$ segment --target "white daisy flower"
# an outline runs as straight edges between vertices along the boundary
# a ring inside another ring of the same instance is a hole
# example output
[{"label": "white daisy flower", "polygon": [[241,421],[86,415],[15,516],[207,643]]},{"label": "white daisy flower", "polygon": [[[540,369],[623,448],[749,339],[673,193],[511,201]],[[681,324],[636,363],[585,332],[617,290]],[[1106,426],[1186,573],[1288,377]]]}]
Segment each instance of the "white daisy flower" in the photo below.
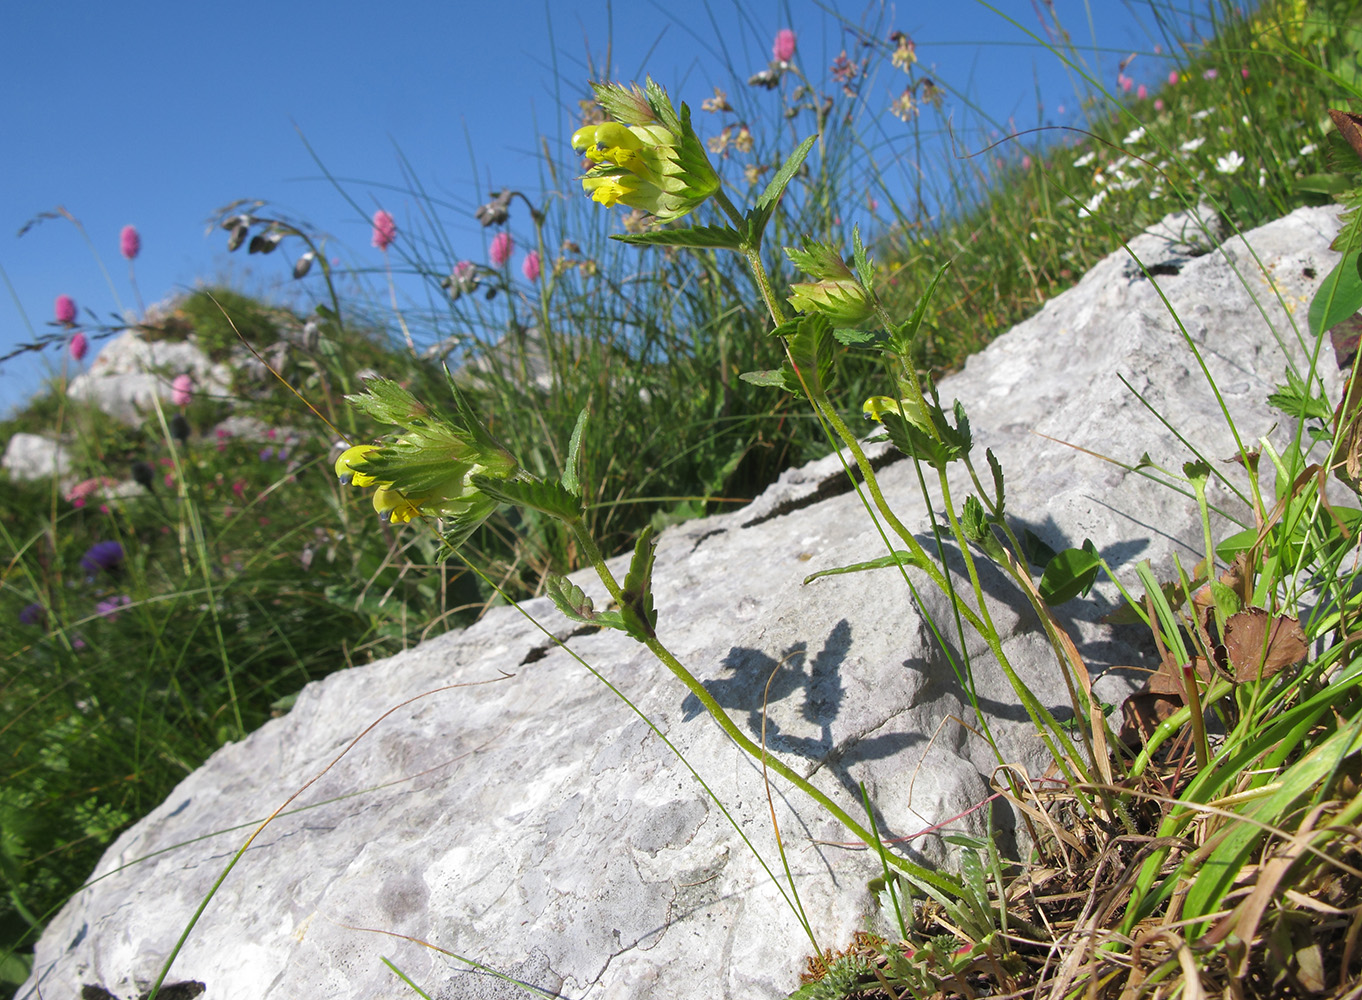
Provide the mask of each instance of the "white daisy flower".
[{"label": "white daisy flower", "polygon": [[1308,156],[1314,153],[1318,149],[1317,144],[1313,143],[1310,143],[1300,148],[1299,153],[1300,156]]},{"label": "white daisy flower", "polygon": [[1073,167],[1080,168],[1090,165],[1096,158],[1096,150],[1089,152],[1074,162]]},{"label": "white daisy flower", "polygon": [[1125,136],[1123,140],[1123,144],[1130,144],[1138,142],[1144,138],[1147,130],[1143,127],[1138,127]]},{"label": "white daisy flower", "polygon": [[1205,141],[1204,137],[1198,137],[1184,142],[1179,146],[1180,151],[1188,153],[1193,152],[1201,147]]},{"label": "white daisy flower", "polygon": [[1191,114],[1190,119],[1198,121],[1203,120],[1208,117],[1213,113],[1213,109],[1205,109]]}]

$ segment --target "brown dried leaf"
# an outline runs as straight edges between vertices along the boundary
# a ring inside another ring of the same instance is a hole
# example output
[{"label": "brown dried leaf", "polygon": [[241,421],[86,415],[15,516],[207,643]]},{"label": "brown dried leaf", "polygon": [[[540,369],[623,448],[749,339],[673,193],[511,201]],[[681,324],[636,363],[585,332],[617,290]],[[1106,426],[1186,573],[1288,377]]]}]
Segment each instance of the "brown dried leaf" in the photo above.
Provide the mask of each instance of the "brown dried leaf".
[{"label": "brown dried leaf", "polygon": [[1283,615],[1275,617],[1262,608],[1247,608],[1226,620],[1225,647],[1237,682],[1254,681],[1271,676],[1285,667],[1301,662],[1308,653],[1306,638],[1296,618]]},{"label": "brown dried leaf", "polygon": [[[1139,746],[1152,735],[1157,726],[1186,705],[1181,668],[1173,657],[1167,655],[1156,670],[1151,673],[1144,686],[1126,700],[1122,707],[1123,723],[1119,738],[1128,746]],[[1210,682],[1213,672],[1203,657],[1195,657],[1193,663],[1197,676],[1204,682]]]},{"label": "brown dried leaf", "polygon": [[1362,115],[1352,112],[1330,108],[1328,113],[1340,133],[1358,155],[1362,159]]}]

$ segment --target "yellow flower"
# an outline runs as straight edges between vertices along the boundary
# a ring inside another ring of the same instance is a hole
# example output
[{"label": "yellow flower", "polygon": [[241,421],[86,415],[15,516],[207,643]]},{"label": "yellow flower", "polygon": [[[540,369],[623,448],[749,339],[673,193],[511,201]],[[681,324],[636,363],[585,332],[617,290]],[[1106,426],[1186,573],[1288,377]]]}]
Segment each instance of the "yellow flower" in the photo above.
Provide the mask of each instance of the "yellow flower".
[{"label": "yellow flower", "polygon": [[606,122],[599,125],[582,127],[575,132],[572,138],[572,147],[582,153],[594,163],[608,162],[620,167],[626,167],[637,158],[636,154],[644,145],[643,140],[627,127],[615,122]]},{"label": "yellow flower", "polygon": [[415,517],[423,516],[420,507],[429,497],[411,499],[393,489],[381,485],[373,494],[373,505],[381,520],[390,523],[408,523]]},{"label": "yellow flower", "polygon": [[618,203],[647,212],[663,222],[678,219],[690,212],[719,188],[719,180],[691,126],[684,104],[679,116],[662,89],[649,81],[646,93],[613,85],[597,86],[598,101],[616,120],[581,127],[572,135],[572,146],[594,164],[582,179],[583,187],[596,201],[609,207]]},{"label": "yellow flower", "polygon": [[627,204],[632,204],[628,199],[634,196],[639,190],[638,179],[626,174],[617,176],[586,177],[582,178],[584,190],[590,193],[593,200],[607,207],[611,207],[622,200]]},{"label": "yellow flower", "polygon": [[370,453],[379,451],[379,447],[372,445],[359,445],[347,448],[337,459],[335,465],[335,471],[342,485],[352,485],[358,487],[364,487],[378,483],[376,477],[355,469],[352,463],[363,464],[364,456]]}]

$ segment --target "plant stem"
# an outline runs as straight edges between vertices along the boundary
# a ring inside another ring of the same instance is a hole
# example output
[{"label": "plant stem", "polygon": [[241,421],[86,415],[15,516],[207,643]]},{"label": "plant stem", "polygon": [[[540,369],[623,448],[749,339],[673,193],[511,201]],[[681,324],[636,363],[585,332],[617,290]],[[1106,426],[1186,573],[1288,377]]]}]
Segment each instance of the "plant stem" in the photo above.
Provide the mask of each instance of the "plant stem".
[{"label": "plant stem", "polygon": [[[725,733],[742,749],[759,762],[792,783],[825,809],[857,837],[870,846],[881,843],[877,837],[855,820],[829,797],[805,778],[751,740],[727,714],[704,685],[654,636],[642,641],[656,658],[665,665],[700,702]],[[622,606],[626,603],[622,588],[607,566],[599,548],[586,530],[584,523],[578,518],[567,523],[577,539],[584,555],[591,564],[613,599]],[[890,854],[889,861],[911,876],[946,892],[955,893],[959,887],[947,877],[933,872],[904,858]]]}]

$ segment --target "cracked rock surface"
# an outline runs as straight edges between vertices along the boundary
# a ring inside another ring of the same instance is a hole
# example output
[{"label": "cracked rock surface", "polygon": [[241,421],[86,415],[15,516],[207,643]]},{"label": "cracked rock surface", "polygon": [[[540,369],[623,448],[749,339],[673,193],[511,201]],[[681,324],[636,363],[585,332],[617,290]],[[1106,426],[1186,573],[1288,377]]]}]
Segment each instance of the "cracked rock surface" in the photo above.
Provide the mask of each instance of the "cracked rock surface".
[{"label": "cracked rock surface", "polygon": [[[776,999],[792,990],[810,944],[791,909],[770,819],[774,809],[804,910],[821,946],[838,947],[879,913],[865,885],[880,863],[815,805],[777,779],[770,784],[647,650],[618,633],[577,631],[541,599],[494,609],[476,625],[378,663],[339,672],[304,689],[291,713],[217,753],[107,851],[91,886],[73,898],[45,932],[23,998],[76,996],[90,982],[129,997],[153,979],[197,906],[252,827],[334,760],[370,724],[392,710],[262,832],[207,908],[167,979],[203,981],[207,1000],[413,996],[382,959],[440,1000],[523,998],[513,979],[555,997]],[[1041,776],[1047,759],[1017,700],[977,635],[957,636],[947,602],[915,570],[916,601],[892,568],[801,582],[810,573],[872,558],[884,549],[856,494],[838,486],[836,457],[790,472],[746,509],[669,529],[659,540],[655,576],[658,634],[748,732],[766,744],[856,816],[864,781],[880,828],[918,861],[944,861],[943,831],[985,835],[989,810],[998,836],[1009,838],[1012,816],[998,804],[969,811],[988,798],[997,757],[961,720],[975,723],[954,666],[969,654],[981,709],[1006,761]],[[1134,466],[1142,452],[1172,470],[1193,457],[1122,383],[1123,378],[1221,469],[1234,442],[1186,342],[1147,277],[1122,250],[939,385],[943,403],[959,397],[972,419],[977,465],[991,446],[1007,471],[1008,511],[1055,549],[1091,541],[1127,579],[1142,558],[1166,574],[1175,551],[1188,567],[1197,560],[1201,537],[1193,501],[1096,455]],[[1334,210],[1305,209],[1247,235],[1257,260],[1236,240],[1196,257],[1165,231],[1130,242],[1182,319],[1247,443],[1269,433],[1285,442],[1289,422],[1264,404],[1288,363],[1304,366],[1305,346],[1292,328],[1336,258],[1326,247],[1338,227]],[[1106,584],[1058,611],[1110,702],[1136,686],[1152,658],[1139,631],[1099,624],[1118,597]],[[1056,715],[1068,715],[1068,695],[1032,613],[999,573],[980,563],[990,611],[1012,664]],[[890,503],[930,549],[929,524],[911,463],[898,461],[879,473]],[[603,607],[602,588],[587,573],[573,577]],[[1213,491],[1212,504],[1236,512],[1228,490]],[[958,476],[951,483],[957,508],[969,489]],[[531,618],[567,641],[553,646]],[[959,553],[946,553],[961,585]]]}]

